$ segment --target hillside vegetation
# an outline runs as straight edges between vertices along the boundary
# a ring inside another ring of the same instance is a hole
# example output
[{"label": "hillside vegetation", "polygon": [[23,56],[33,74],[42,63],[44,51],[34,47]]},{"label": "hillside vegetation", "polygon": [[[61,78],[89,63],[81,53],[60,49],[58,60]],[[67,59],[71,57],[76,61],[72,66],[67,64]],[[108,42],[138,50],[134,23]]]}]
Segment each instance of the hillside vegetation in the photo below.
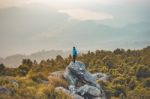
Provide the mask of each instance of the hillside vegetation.
[{"label": "hillside vegetation", "polygon": [[[100,72],[108,74],[110,78],[108,82],[101,82],[103,81],[98,82],[102,86],[105,91],[108,98],[115,99],[150,99],[150,46],[147,47],[140,50],[131,50],[117,49],[113,51],[97,50],[93,52],[88,51],[88,53],[79,55],[77,60],[79,60],[85,63],[87,70],[93,73],[94,72]],[[32,61],[29,59],[24,59],[22,60],[22,64],[17,68],[7,68],[4,64],[0,64],[0,99],[70,99],[70,97],[64,94],[60,93],[54,91],[54,88],[61,85],[62,86],[66,88],[67,88],[67,82],[63,80],[54,77],[49,80],[47,77],[48,77],[50,73],[57,71],[64,70],[68,64],[69,64],[72,59],[69,55],[66,59],[62,58],[62,56],[58,55],[55,59],[51,59],[43,60],[38,64],[36,61]]]}]

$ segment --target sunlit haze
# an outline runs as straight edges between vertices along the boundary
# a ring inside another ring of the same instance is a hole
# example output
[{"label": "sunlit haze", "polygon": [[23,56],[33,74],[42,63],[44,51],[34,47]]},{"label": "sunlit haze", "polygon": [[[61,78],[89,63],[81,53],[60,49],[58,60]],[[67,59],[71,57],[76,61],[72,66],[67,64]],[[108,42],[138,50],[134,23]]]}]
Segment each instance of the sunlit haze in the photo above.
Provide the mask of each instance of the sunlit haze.
[{"label": "sunlit haze", "polygon": [[0,0],[0,57],[4,57],[15,54],[28,54],[36,52],[43,50],[71,50],[72,46],[76,46],[80,50],[86,50],[105,49],[112,50],[117,48],[121,48],[128,49],[128,48],[135,49],[139,49],[150,45],[150,20],[149,22],[150,15],[149,11],[150,7],[150,0]]}]

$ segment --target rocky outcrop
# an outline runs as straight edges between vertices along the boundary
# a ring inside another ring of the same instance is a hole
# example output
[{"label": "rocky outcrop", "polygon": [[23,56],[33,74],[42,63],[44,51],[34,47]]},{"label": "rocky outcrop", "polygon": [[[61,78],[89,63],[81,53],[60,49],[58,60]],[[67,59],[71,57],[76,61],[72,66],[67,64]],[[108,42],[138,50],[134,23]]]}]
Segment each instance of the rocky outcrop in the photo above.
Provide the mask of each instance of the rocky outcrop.
[{"label": "rocky outcrop", "polygon": [[[67,95],[72,97],[74,99],[106,99],[105,96],[105,94],[103,90],[100,85],[96,83],[96,81],[100,81],[101,80],[105,82],[109,80],[109,76],[103,73],[96,73],[92,74],[85,69],[85,64],[83,62],[77,61],[75,63],[71,62],[67,67],[65,71],[57,71],[50,74],[48,78],[51,79],[51,77],[56,77],[67,81],[69,84],[67,89],[62,87],[63,86],[57,87],[56,86],[55,91],[60,92],[62,92]],[[82,82],[83,80],[84,84],[76,86],[76,85],[78,82]]]}]

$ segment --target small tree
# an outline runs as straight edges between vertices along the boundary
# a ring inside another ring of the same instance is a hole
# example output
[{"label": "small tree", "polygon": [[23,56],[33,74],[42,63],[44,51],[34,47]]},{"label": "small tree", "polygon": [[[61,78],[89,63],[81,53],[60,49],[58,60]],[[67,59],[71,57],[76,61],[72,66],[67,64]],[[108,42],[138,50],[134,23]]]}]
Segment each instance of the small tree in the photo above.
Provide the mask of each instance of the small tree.
[{"label": "small tree", "polygon": [[125,50],[123,49],[116,48],[118,49],[114,50],[114,54],[121,54],[125,53]]},{"label": "small tree", "polygon": [[0,75],[4,75],[5,73],[5,69],[4,71],[5,67],[4,64],[0,64]]},{"label": "small tree", "polygon": [[33,63],[32,62],[30,59],[23,59],[22,62],[22,64],[30,66],[32,66]]},{"label": "small tree", "polygon": [[5,68],[4,64],[0,64],[0,70],[4,70]]},{"label": "small tree", "polygon": [[55,60],[57,61],[55,62],[63,62],[64,60],[62,56],[58,55],[57,55]]},{"label": "small tree", "polygon": [[18,71],[21,76],[25,76],[32,67],[33,64],[31,60],[29,59],[23,59],[22,63],[23,64],[18,67]]}]

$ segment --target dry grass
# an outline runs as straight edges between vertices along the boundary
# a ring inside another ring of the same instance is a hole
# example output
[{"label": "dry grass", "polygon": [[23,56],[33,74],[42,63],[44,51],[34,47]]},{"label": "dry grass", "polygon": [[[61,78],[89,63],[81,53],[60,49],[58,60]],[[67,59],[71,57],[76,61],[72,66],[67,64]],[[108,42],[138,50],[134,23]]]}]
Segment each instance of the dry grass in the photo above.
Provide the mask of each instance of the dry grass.
[{"label": "dry grass", "polygon": [[9,80],[11,79],[6,79],[1,77],[1,82],[2,86],[4,86],[11,91],[11,94],[10,95],[0,94],[0,99],[71,99],[71,97],[70,97],[65,94],[60,92],[56,92],[54,91],[55,87],[62,86],[66,88],[67,88],[68,84],[64,79],[61,79],[57,77],[51,77],[49,82],[47,83],[49,84],[39,83],[38,83],[27,77],[19,77],[13,78],[17,81],[19,86],[16,88]]},{"label": "dry grass", "polygon": [[49,76],[49,83],[53,85],[54,87],[58,87],[61,86],[65,88],[67,88],[68,84],[66,80],[64,79],[58,78],[60,77],[55,77],[51,76],[50,78]]}]

